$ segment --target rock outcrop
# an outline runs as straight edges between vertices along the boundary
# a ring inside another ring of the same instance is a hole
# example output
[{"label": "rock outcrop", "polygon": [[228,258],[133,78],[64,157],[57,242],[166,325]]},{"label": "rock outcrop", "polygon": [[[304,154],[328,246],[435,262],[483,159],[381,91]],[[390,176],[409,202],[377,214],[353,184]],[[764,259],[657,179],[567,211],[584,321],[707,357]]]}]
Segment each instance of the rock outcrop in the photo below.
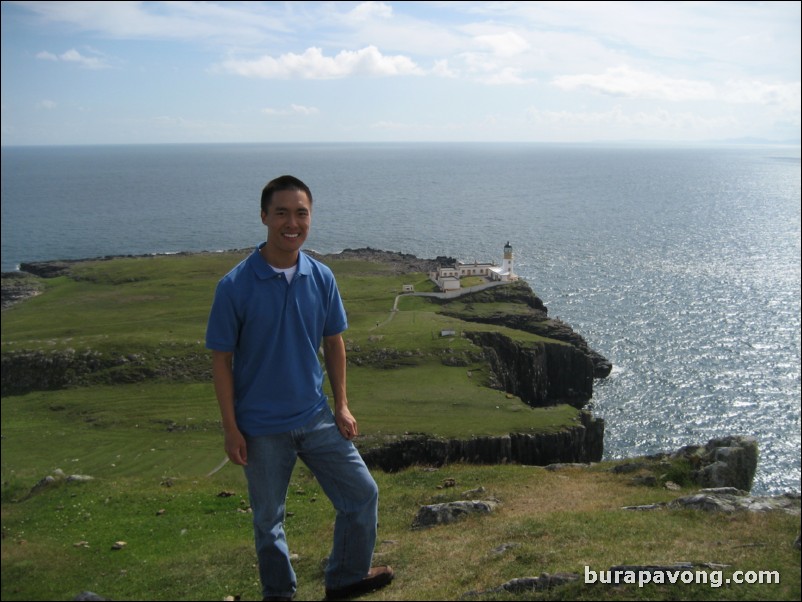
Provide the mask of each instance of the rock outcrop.
[{"label": "rock outcrop", "polygon": [[533,434],[515,433],[499,437],[479,437],[465,440],[432,438],[425,435],[412,435],[372,449],[360,449],[363,458],[369,467],[391,472],[398,471],[416,464],[440,466],[448,463],[461,462],[481,464],[516,463],[530,465],[544,466],[558,462],[592,462],[601,460],[603,450],[604,420],[592,417],[588,412],[581,412],[581,424],[557,432]]},{"label": "rock outcrop", "polygon": [[[448,301],[443,302],[443,313],[467,321],[508,327],[569,344],[586,356],[592,362],[594,378],[606,378],[612,370],[612,363],[596,351],[591,349],[583,337],[577,333],[567,324],[559,320],[548,317],[548,308],[524,280],[464,295],[459,297],[460,307]],[[516,307],[516,312],[495,311],[474,313],[460,308],[467,304],[510,304]]]},{"label": "rock outcrop", "polygon": [[756,473],[758,460],[758,443],[753,437],[733,435],[709,440],[706,444],[685,446],[675,451],[654,454],[618,464],[609,470],[616,474],[635,474],[632,480],[633,484],[654,485],[662,484],[668,488],[677,487],[675,480],[687,486],[694,485],[709,489],[718,488],[731,488],[744,491],[750,491]]},{"label": "rock outcrop", "polygon": [[581,409],[592,397],[594,369],[591,359],[575,347],[566,344],[528,343],[519,342],[497,332],[466,332],[466,336],[473,342],[483,348],[485,356],[498,380],[501,388],[520,397],[527,404],[534,407],[550,406],[565,403]]},{"label": "rock outcrop", "polygon": [[801,511],[801,501],[799,492],[770,496],[751,496],[748,492],[732,487],[702,489],[693,494],[679,497],[669,503],[659,503],[636,506],[628,506],[621,509],[627,510],[646,511],[664,509],[686,509],[730,514],[737,512],[747,512],[758,513],[778,511],[793,515],[799,516]]},{"label": "rock outcrop", "polygon": [[2,272],[2,286],[0,290],[0,306],[4,310],[18,303],[35,296],[41,293],[44,287],[41,282],[30,274],[23,272]]},{"label": "rock outcrop", "polygon": [[720,487],[703,489],[692,495],[680,497],[669,503],[670,508],[682,508],[729,513],[738,511],[759,512],[780,511],[796,515],[800,515],[800,493],[789,493],[776,496],[751,496],[746,492],[733,487]]},{"label": "rock outcrop", "polygon": [[54,390],[72,386],[87,386],[97,384],[114,384],[140,382],[155,378],[167,378],[182,382],[188,382],[211,379],[211,370],[206,352],[186,349],[181,354],[169,355],[136,353],[123,355],[88,349],[84,350],[65,349],[52,351],[36,350],[10,351],[1,355],[0,392],[2,396],[23,394],[39,390]]},{"label": "rock outcrop", "polygon": [[750,492],[758,463],[758,445],[755,438],[740,436],[731,436],[726,437],[711,439],[707,444],[686,446],[670,455],[672,459],[686,459],[694,469],[692,475],[695,482],[705,488],[731,487]]},{"label": "rock outcrop", "polygon": [[448,524],[462,519],[471,514],[490,514],[496,509],[498,502],[494,500],[462,500],[421,506],[412,524],[412,529],[419,529],[442,524]]},{"label": "rock outcrop", "polygon": [[389,266],[392,273],[401,274],[416,272],[428,273],[443,265],[452,265],[457,262],[454,258],[442,256],[432,259],[421,259],[411,254],[380,250],[367,247],[356,249],[345,249],[339,253],[329,254],[320,254],[313,251],[305,251],[310,255],[324,262],[328,259],[349,259],[379,263]]}]

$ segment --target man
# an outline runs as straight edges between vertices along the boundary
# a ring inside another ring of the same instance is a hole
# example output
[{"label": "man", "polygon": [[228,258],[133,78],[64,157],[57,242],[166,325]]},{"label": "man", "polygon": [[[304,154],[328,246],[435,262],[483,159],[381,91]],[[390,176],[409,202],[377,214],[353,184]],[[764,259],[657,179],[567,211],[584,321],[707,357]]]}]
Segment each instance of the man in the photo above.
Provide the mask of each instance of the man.
[{"label": "man", "polygon": [[[350,598],[388,585],[394,576],[391,567],[371,567],[377,524],[378,488],[351,440],[359,434],[357,422],[348,408],[346,388],[346,352],[341,334],[347,327],[347,318],[331,269],[300,251],[310,229],[313,199],[309,187],[293,176],[282,176],[269,182],[262,191],[261,216],[268,238],[218,283],[207,327],[206,346],[213,351],[213,371],[215,390],[221,412],[227,456],[233,463],[244,466],[253,514],[255,540],[264,600],[292,600],[296,590],[296,580],[283,527],[287,489],[296,460],[299,456],[313,473],[336,509],[334,543],[325,573],[326,599]],[[324,373],[317,355],[321,342],[335,405],[333,415],[323,390]]]}]

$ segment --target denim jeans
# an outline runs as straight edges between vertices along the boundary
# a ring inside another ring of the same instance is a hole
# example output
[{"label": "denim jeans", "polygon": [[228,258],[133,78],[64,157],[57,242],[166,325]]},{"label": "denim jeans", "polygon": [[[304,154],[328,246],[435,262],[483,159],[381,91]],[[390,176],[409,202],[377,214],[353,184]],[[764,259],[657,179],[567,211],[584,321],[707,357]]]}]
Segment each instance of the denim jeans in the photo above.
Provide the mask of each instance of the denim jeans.
[{"label": "denim jeans", "polygon": [[366,576],[370,568],[376,539],[378,502],[378,487],[354,445],[340,434],[330,408],[326,406],[301,428],[281,434],[247,437],[247,464],[245,468],[253,516],[255,539],[263,596],[292,596],[296,590],[296,576],[289,559],[289,551],[284,530],[287,489],[298,456],[313,473],[336,510],[333,546],[325,573],[325,587],[338,588],[358,582]]}]

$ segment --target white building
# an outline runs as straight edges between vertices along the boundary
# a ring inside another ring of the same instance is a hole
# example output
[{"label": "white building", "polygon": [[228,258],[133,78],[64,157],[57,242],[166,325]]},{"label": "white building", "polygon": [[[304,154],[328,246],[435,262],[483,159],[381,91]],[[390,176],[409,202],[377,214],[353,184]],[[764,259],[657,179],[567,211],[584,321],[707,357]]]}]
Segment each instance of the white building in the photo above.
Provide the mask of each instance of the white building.
[{"label": "white building", "polygon": [[460,289],[460,279],[464,277],[475,276],[483,277],[491,281],[507,282],[517,280],[518,276],[513,273],[513,254],[511,245],[508,241],[504,248],[503,260],[500,267],[493,263],[466,263],[458,262],[453,266],[442,266],[429,274],[431,280],[444,292]]}]

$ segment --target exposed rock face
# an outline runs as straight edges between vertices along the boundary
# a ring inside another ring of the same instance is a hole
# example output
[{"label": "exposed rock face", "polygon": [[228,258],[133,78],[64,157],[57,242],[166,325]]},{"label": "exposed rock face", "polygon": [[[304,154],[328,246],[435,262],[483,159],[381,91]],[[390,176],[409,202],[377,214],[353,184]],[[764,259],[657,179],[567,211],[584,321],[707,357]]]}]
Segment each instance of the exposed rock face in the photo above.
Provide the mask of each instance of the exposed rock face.
[{"label": "exposed rock face", "polygon": [[394,273],[401,274],[415,272],[422,272],[427,273],[434,270],[443,265],[453,265],[457,261],[453,258],[442,256],[432,259],[421,259],[411,254],[373,249],[369,247],[357,249],[345,249],[339,253],[322,255],[313,251],[305,251],[310,255],[324,262],[328,259],[352,259],[389,265]]},{"label": "exposed rock face", "polygon": [[0,391],[1,396],[23,394],[37,390],[53,390],[75,385],[110,384],[140,382],[153,378],[164,377],[183,382],[211,380],[211,371],[207,355],[202,352],[194,352],[178,356],[147,357],[142,354],[109,354],[94,350],[77,351],[72,349],[51,351],[29,350],[3,353],[1,360]]},{"label": "exposed rock face", "polygon": [[2,272],[2,286],[0,295],[1,309],[5,309],[36,295],[41,293],[43,288],[42,284],[26,272]]},{"label": "exposed rock face", "polygon": [[602,419],[594,418],[587,412],[581,412],[582,424],[554,433],[529,434],[515,433],[499,437],[482,437],[466,440],[430,438],[424,435],[412,436],[377,448],[359,451],[368,466],[391,472],[401,470],[415,464],[433,465],[438,466],[459,461],[480,464],[516,463],[543,466],[559,462],[589,462],[601,460],[603,449],[604,423]]},{"label": "exposed rock face", "polygon": [[463,320],[508,327],[570,344],[589,358],[592,363],[594,378],[606,378],[613,368],[611,362],[589,347],[586,341],[567,324],[559,320],[548,318],[548,310],[540,298],[536,295],[525,281],[517,282],[461,296],[460,302],[469,304],[490,303],[511,303],[522,309],[519,313],[511,314],[502,312],[473,314],[451,307],[446,302],[443,313],[457,317]]},{"label": "exposed rock face", "polygon": [[751,496],[746,492],[733,487],[721,487],[704,489],[695,494],[678,498],[670,503],[668,507],[673,507],[730,513],[737,511],[760,512],[766,512],[775,510],[800,515],[800,494],[785,494],[777,496]]},{"label": "exposed rock face", "polygon": [[582,407],[592,398],[594,367],[589,357],[573,346],[557,344],[522,344],[496,332],[465,332],[468,338],[483,348],[488,361],[503,389],[518,396],[530,406],[541,407],[566,403],[578,408]]},{"label": "exposed rock face", "polygon": [[79,262],[78,260],[58,260],[56,261],[47,261],[23,263],[20,266],[20,270],[43,278],[53,278],[69,274],[73,265]]},{"label": "exposed rock face", "polygon": [[731,487],[750,492],[758,462],[758,445],[756,439],[751,437],[735,436],[711,439],[705,446],[685,446],[673,454],[672,458],[686,458],[696,469],[693,475],[696,482],[706,488]]},{"label": "exposed rock face", "polygon": [[561,321],[556,319],[551,319],[535,324],[529,324],[521,328],[523,330],[561,341],[568,342],[584,353],[591,360],[594,370],[594,378],[606,378],[612,372],[612,363],[597,352],[589,347],[586,341],[568,325]]},{"label": "exposed rock face", "polygon": [[[687,445],[673,452],[665,452],[642,457],[613,467],[610,471],[617,474],[639,473],[633,479],[633,484],[656,485],[662,481],[668,489],[672,484],[669,478],[677,478],[686,484],[694,484],[706,488],[732,488],[736,490],[749,491],[755,476],[758,460],[758,444],[754,438],[743,436],[728,436],[709,440],[705,445]],[[670,475],[671,471],[675,471],[676,475]],[[644,471],[654,473],[644,475]]]},{"label": "exposed rock face", "polygon": [[441,524],[448,524],[464,518],[470,514],[488,514],[493,512],[498,504],[498,502],[491,500],[464,500],[459,501],[428,505],[421,506],[413,522],[412,527],[418,529]]},{"label": "exposed rock face", "polygon": [[727,513],[744,512],[760,513],[777,511],[799,516],[801,509],[801,501],[799,492],[770,496],[751,496],[745,491],[732,487],[720,487],[703,489],[693,494],[680,497],[668,503],[660,503],[638,506],[627,506],[622,509],[640,511],[657,510],[665,508],[676,509],[689,509],[702,511]]},{"label": "exposed rock face", "polygon": [[79,352],[70,349],[61,351],[26,351],[3,353],[2,358],[2,375],[0,379],[0,389],[3,395],[23,394],[35,390],[50,390],[62,388],[73,383],[75,378],[81,375],[120,365],[126,361],[122,358],[105,358],[98,352],[90,350]]},{"label": "exposed rock face", "polygon": [[580,580],[580,575],[573,573],[559,573],[553,574],[543,573],[537,577],[526,577],[513,579],[496,588],[483,593],[504,593],[521,594],[545,591]]}]

